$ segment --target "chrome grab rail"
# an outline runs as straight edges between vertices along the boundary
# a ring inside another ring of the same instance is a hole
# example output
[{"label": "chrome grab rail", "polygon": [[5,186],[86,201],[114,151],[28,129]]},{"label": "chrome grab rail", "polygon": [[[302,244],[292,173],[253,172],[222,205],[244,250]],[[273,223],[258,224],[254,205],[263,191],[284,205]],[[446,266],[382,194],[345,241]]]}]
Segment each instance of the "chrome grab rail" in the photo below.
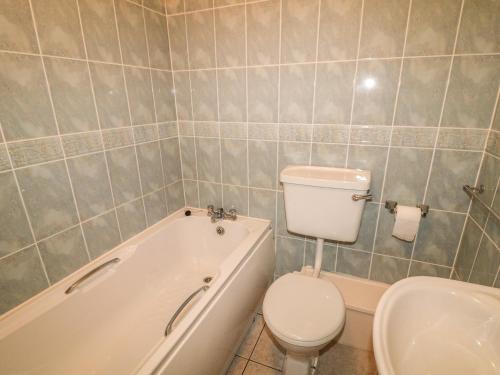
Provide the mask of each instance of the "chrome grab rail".
[{"label": "chrome grab rail", "polygon": [[474,199],[475,199],[483,206],[498,220],[500,220],[500,215],[494,210],[477,195],[481,193],[484,191],[484,187],[482,185],[479,187],[472,187],[469,185],[463,185],[463,190]]},{"label": "chrome grab rail", "polygon": [[80,278],[76,281],[67,289],[66,288],[65,294],[69,294],[75,290],[78,286],[90,277],[96,273],[100,271],[106,267],[114,263],[120,262],[120,258],[114,258],[98,266],[87,273]]},{"label": "chrome grab rail", "polygon": [[176,311],[168,323],[165,330],[165,336],[167,336],[172,332],[172,328],[175,321],[180,314],[183,310],[195,296],[197,296],[200,292],[205,291],[209,289],[209,285],[204,285],[191,294],[181,305]]}]

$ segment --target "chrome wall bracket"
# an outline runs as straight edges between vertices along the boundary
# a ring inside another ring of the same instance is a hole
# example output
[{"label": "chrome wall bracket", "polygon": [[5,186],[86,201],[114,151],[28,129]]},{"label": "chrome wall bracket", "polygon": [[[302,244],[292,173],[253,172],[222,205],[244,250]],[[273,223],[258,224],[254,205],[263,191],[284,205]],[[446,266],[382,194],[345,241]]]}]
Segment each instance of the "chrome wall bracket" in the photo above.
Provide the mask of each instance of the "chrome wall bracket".
[{"label": "chrome wall bracket", "polygon": [[[394,201],[387,200],[385,203],[385,208],[389,210],[391,214],[392,214],[396,213],[398,202]],[[420,208],[422,217],[426,217],[429,211],[429,205],[419,204],[417,204],[416,207]]]}]

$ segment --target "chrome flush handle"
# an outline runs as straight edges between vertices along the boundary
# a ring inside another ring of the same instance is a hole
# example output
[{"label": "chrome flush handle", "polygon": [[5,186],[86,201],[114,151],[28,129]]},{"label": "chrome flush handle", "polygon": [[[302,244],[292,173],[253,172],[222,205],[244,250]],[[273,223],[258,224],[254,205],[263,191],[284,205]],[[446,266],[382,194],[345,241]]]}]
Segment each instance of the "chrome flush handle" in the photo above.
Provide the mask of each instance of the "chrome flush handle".
[{"label": "chrome flush handle", "polygon": [[369,201],[373,199],[373,198],[372,194],[358,195],[360,194],[353,194],[352,196],[352,200],[354,201],[365,200]]}]

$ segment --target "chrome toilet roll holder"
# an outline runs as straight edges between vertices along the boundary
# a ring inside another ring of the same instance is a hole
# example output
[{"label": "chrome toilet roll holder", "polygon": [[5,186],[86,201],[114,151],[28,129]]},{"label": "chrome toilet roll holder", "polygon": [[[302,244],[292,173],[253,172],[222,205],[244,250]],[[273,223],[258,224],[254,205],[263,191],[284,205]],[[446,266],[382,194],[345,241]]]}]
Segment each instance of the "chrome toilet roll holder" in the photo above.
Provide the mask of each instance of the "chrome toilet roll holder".
[{"label": "chrome toilet roll holder", "polygon": [[[398,202],[396,201],[387,200],[386,202],[385,200],[385,208],[388,209],[391,214],[397,213],[396,212]],[[417,204],[416,207],[420,208],[422,217],[426,217],[429,211],[429,205],[419,204]]]}]

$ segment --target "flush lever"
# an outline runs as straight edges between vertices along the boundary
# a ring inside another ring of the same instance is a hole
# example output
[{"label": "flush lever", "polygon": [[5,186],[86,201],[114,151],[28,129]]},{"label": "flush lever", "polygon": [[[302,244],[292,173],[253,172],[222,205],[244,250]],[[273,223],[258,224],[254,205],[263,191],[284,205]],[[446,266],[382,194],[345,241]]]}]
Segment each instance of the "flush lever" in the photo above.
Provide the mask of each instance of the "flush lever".
[{"label": "flush lever", "polygon": [[360,194],[353,194],[352,196],[352,200],[354,201],[365,200],[369,201],[373,199],[373,198],[372,194],[358,195]]}]

